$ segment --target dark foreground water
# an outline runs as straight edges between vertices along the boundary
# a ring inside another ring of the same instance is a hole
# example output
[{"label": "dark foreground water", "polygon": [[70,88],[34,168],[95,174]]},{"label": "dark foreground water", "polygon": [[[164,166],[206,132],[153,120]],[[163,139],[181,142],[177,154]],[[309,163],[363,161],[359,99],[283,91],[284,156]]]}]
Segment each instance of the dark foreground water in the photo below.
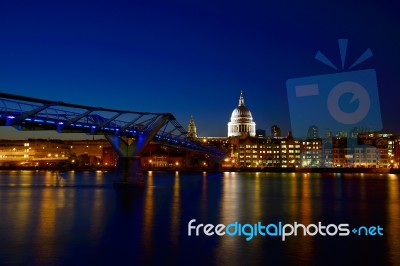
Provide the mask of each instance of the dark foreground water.
[{"label": "dark foreground water", "polygon": [[[147,188],[130,190],[113,189],[111,173],[95,172],[67,172],[59,174],[52,172],[16,171],[0,172],[0,265],[216,265],[400,265],[400,207],[399,176],[390,174],[331,174],[255,173],[200,173],[196,174],[178,173],[147,173]],[[282,222],[292,224],[296,222],[308,225],[320,222],[324,225],[347,223],[350,229],[361,226],[379,226],[383,228],[383,236],[358,236],[352,233],[348,236],[290,236],[283,242],[281,237],[256,236],[248,242],[245,236],[188,236],[188,222],[196,218],[196,223],[227,224],[237,222],[244,224],[261,222],[265,224]]]}]

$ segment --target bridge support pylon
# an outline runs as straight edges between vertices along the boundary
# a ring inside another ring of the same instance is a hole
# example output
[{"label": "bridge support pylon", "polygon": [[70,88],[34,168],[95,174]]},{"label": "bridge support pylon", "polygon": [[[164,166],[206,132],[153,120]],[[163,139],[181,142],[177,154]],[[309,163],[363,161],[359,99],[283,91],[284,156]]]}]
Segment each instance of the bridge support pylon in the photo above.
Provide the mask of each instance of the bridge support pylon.
[{"label": "bridge support pylon", "polygon": [[130,139],[126,140],[118,136],[114,136],[106,135],[106,138],[110,143],[118,155],[117,167],[115,172],[116,174],[116,180],[113,184],[117,187],[144,186],[144,179],[141,166],[141,163],[138,146],[138,140],[134,140]]},{"label": "bridge support pylon", "polygon": [[140,156],[135,156],[131,157],[119,157],[117,162],[117,166],[116,173],[120,180],[115,181],[114,184],[116,186],[144,186],[144,179],[141,166],[141,161]]},{"label": "bridge support pylon", "polygon": [[105,135],[106,138],[112,146],[118,155],[117,167],[116,172],[118,180],[113,183],[117,187],[144,186],[144,177],[142,172],[140,155],[144,149],[157,133],[160,129],[168,120],[171,116],[171,114],[164,114],[166,115],[159,116],[158,119],[154,120],[150,128],[144,132],[142,132],[133,138],[129,138],[125,139],[118,135]]}]

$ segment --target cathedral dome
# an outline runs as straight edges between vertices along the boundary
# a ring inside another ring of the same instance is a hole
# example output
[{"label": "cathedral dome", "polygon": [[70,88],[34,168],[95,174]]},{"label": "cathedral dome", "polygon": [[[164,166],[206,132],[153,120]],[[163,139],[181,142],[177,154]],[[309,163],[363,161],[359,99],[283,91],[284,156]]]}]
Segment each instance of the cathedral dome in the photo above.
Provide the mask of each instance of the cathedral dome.
[{"label": "cathedral dome", "polygon": [[231,116],[231,120],[228,124],[228,137],[231,136],[240,136],[245,134],[249,134],[251,136],[255,136],[255,123],[253,122],[253,118],[251,113],[249,109],[244,105],[244,102],[243,93],[241,92],[238,106],[234,109]]},{"label": "cathedral dome", "polygon": [[231,122],[252,122],[253,119],[250,111],[247,107],[243,105],[239,105],[238,107],[233,110],[231,117]]}]

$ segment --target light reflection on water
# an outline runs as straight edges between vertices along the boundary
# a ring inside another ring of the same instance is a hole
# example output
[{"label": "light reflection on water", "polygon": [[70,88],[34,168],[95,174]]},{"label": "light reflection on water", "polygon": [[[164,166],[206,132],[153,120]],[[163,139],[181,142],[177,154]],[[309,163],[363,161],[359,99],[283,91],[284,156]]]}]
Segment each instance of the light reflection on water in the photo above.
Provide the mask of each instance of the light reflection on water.
[{"label": "light reflection on water", "polygon": [[[112,187],[113,177],[111,173],[95,172],[69,172],[1,171],[0,178],[0,265],[10,265],[131,264],[166,264],[197,265],[209,262],[218,265],[260,265],[290,264],[311,265],[374,263],[397,265],[400,260],[400,210],[399,175],[349,174],[270,173],[166,173],[148,172],[145,189],[117,190]],[[192,219],[197,219],[196,223],[229,224],[234,222],[245,223],[295,223],[311,224],[348,223],[354,226],[381,225],[384,229],[385,237],[316,237],[304,236],[290,237],[283,243],[279,237],[256,237],[246,242],[245,237],[187,236],[187,224]],[[56,181],[61,175],[63,184]]]},{"label": "light reflection on water", "polygon": [[399,184],[399,176],[391,174],[387,183],[388,197],[387,202],[388,208],[387,206],[388,212],[387,211],[388,218],[388,222],[386,231],[387,233],[387,244],[389,248],[389,257],[390,257],[389,261],[394,265],[400,263],[400,215]]}]

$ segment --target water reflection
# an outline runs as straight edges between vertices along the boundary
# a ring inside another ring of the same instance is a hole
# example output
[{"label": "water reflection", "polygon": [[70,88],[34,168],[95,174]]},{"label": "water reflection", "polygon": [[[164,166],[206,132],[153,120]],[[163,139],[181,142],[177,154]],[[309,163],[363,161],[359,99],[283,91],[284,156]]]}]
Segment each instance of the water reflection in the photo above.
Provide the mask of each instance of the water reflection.
[{"label": "water reflection", "polygon": [[[217,265],[272,264],[340,264],[341,258],[333,254],[342,254],[351,262],[357,263],[376,262],[396,264],[400,255],[400,188],[398,175],[348,175],[294,173],[238,173],[210,174],[158,173],[148,172],[146,187],[141,190],[116,190],[111,187],[112,180],[103,172],[64,172],[66,187],[56,186],[55,172],[14,171],[0,173],[0,240],[0,264],[10,265],[33,264],[71,265],[78,261],[82,264],[117,264],[123,262],[130,264],[195,264],[211,262]],[[319,222],[328,223],[348,222],[357,225],[372,225],[379,224],[384,228],[385,236],[381,238],[335,238],[302,236],[290,237],[283,243],[279,237],[256,236],[248,242],[244,236],[204,237],[187,237],[187,221],[196,218],[198,223],[228,224],[236,222],[243,223],[291,223],[298,222],[306,225]]]},{"label": "water reflection", "polygon": [[[35,246],[36,250],[35,253],[40,255],[36,258],[39,262],[42,261],[49,261],[55,253],[55,246],[56,238],[55,240],[56,224],[56,203],[59,199],[59,194],[54,192],[50,189],[43,189],[39,199],[39,205],[37,210],[38,214],[36,237],[35,238],[38,242],[47,244]],[[45,179],[51,178],[50,175],[45,175]],[[48,182],[48,180],[45,181]]]},{"label": "water reflection", "polygon": [[177,244],[180,230],[181,204],[180,184],[180,180],[179,173],[177,170],[175,173],[173,187],[173,193],[171,205],[171,231],[170,229],[173,244]]},{"label": "water reflection", "polygon": [[147,186],[145,191],[145,195],[143,213],[143,220],[142,237],[144,250],[149,257],[151,248],[153,236],[154,222],[154,187],[153,172],[149,170],[147,177]]},{"label": "water reflection", "polygon": [[264,214],[262,212],[261,190],[260,179],[260,173],[258,172],[256,173],[255,174],[254,187],[253,191],[254,195],[254,199],[253,200],[254,204],[253,208],[254,208],[253,212],[254,216],[252,218],[253,221],[260,220]]},{"label": "water reflection", "polygon": [[202,220],[206,220],[207,216],[208,195],[208,191],[207,187],[208,187],[207,177],[207,173],[203,171],[202,176],[201,182],[202,186],[201,189],[200,206],[201,212],[199,216]]},{"label": "water reflection", "polygon": [[388,179],[387,185],[388,195],[387,205],[388,211],[388,220],[387,227],[385,230],[385,234],[387,238],[389,250],[389,260],[392,265],[395,265],[399,263],[400,253],[400,214],[399,185],[399,178],[397,175],[391,174]]},{"label": "water reflection", "polygon": [[[321,191],[320,192],[321,188],[319,184],[320,179],[316,178],[311,180],[309,173],[306,173],[301,175],[302,193],[300,197],[300,201],[298,202],[300,210],[299,216],[299,223],[303,224],[306,226],[313,223],[318,222],[313,219],[312,214],[318,212],[317,208],[313,210],[312,201],[313,198],[318,198],[314,195],[320,195]],[[303,265],[312,265],[312,249],[314,238],[311,236],[305,236],[298,234],[302,236],[293,239],[294,245],[291,249],[298,249],[299,253],[303,255],[299,259]],[[311,189],[311,181],[315,184],[313,187],[313,192]]]},{"label": "water reflection", "polygon": [[[239,190],[240,186],[239,181],[235,173],[225,172],[223,176],[222,185],[222,194],[220,206],[220,223],[227,225],[237,221],[241,223],[245,223],[246,221],[239,219],[241,218],[241,214],[239,210],[240,198],[241,194]],[[231,261],[236,262],[241,261],[241,252],[239,252],[240,242],[242,240],[237,237],[231,237],[227,236],[218,240],[217,254],[225,254],[222,256],[217,256],[216,260],[218,265],[229,265]]]}]

